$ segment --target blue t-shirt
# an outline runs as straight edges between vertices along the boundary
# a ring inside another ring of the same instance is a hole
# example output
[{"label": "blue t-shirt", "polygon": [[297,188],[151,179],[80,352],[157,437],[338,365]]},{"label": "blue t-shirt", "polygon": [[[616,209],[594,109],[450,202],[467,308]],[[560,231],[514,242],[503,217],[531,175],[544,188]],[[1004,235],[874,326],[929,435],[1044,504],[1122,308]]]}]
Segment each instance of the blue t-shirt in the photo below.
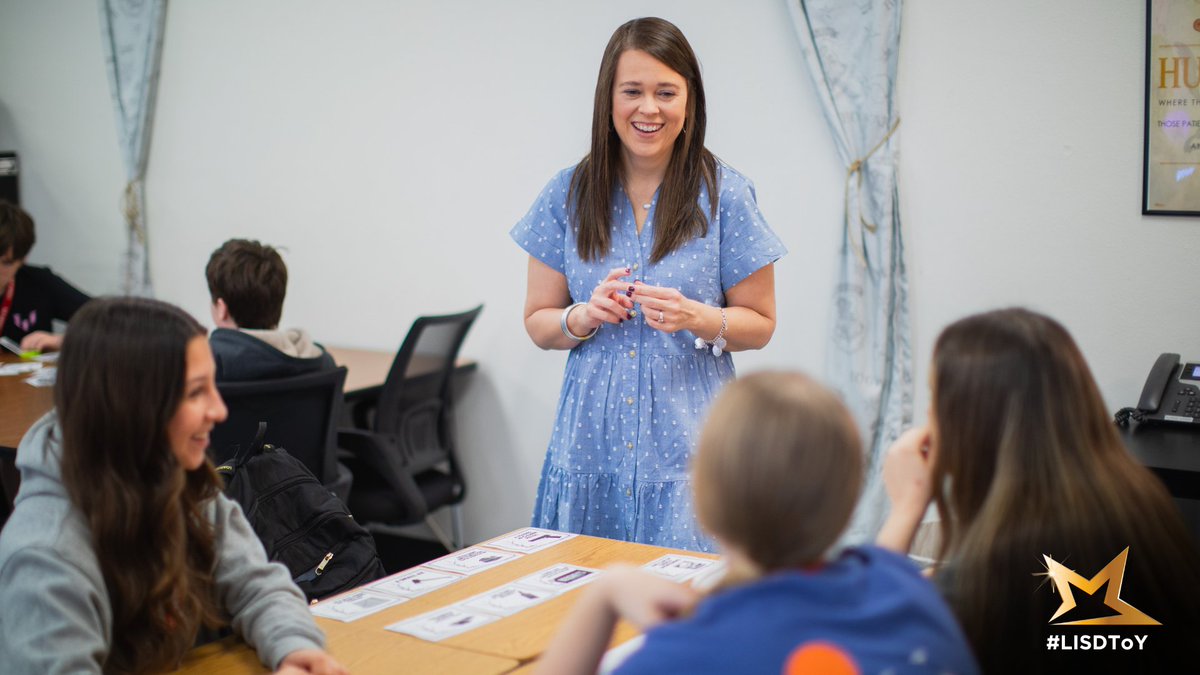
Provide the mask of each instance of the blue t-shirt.
[{"label": "blue t-shirt", "polygon": [[777,573],[747,585],[723,591],[703,601],[691,617],[649,630],[644,645],[614,671],[619,675],[675,673],[781,673],[799,650],[816,645],[832,648],[849,658],[861,673],[973,675],[979,671],[963,633],[940,595],[907,558],[874,546],[846,550],[836,560],[818,570]]},{"label": "blue t-shirt", "polygon": [[[691,550],[712,550],[711,542],[699,531],[693,515],[688,470],[700,418],[723,383],[735,375],[729,353],[714,357],[710,351],[694,349],[695,335],[683,330],[670,335],[648,325],[639,311],[635,318],[617,325],[603,324],[595,336],[570,350],[553,429],[535,503],[533,526]],[[585,262],[577,254],[574,209],[567,198],[574,167],[561,172],[552,179],[510,235],[529,254],[566,277],[572,301],[586,301],[612,268],[631,266],[630,282],[637,279],[651,285],[677,288],[685,297],[714,306],[725,306],[725,292],[757,270],[777,260],[787,251],[759,213],[752,184],[729,166],[718,165],[719,211],[708,219],[707,236],[692,239],[656,263],[650,263],[658,196],[652,201],[642,232],[638,233],[632,205],[619,185],[612,190],[611,249],[602,259]],[[702,188],[698,201],[704,214],[709,215],[708,191]]]}]

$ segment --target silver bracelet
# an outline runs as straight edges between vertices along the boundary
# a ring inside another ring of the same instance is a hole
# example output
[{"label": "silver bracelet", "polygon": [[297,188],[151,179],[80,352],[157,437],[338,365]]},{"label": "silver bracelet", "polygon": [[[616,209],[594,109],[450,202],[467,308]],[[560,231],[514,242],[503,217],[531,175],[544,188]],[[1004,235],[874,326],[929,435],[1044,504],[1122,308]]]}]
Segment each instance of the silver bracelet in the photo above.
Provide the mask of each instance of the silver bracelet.
[{"label": "silver bracelet", "polygon": [[728,343],[724,337],[727,327],[726,308],[720,307],[721,319],[721,327],[716,337],[710,341],[705,340],[698,336],[695,341],[695,348],[700,349],[711,348],[711,351],[714,356],[720,356]]},{"label": "silver bracelet", "polygon": [[582,336],[578,336],[572,333],[568,326],[568,318],[572,310],[588,304],[584,302],[579,302],[570,305],[563,310],[560,320],[560,327],[563,334],[568,338],[576,342],[583,342],[593,337],[598,331],[600,327],[598,324],[589,334]]}]

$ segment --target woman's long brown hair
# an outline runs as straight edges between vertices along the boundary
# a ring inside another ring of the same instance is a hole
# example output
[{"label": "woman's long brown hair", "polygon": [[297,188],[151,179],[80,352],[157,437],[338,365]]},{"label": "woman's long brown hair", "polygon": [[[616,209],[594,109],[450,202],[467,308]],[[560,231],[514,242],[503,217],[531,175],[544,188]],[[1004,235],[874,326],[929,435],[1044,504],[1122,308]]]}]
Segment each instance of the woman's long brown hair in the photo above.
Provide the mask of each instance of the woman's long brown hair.
[{"label": "woman's long brown hair", "polygon": [[687,39],[676,26],[660,18],[649,17],[630,20],[614,32],[604,52],[595,90],[591,150],[578,165],[571,181],[570,198],[574,203],[577,228],[577,250],[581,259],[588,261],[603,259],[611,247],[611,201],[613,189],[623,177],[621,142],[612,123],[613,88],[619,56],[627,50],[642,50],[681,75],[687,86],[687,109],[684,129],[677,137],[659,193],[651,261],[657,262],[693,238],[707,236],[708,221],[698,202],[702,182],[708,189],[709,215],[715,217],[719,201],[716,158],[704,146],[706,123],[706,104],[699,63]]},{"label": "woman's long brown hair", "polygon": [[87,303],[73,318],[62,348],[54,397],[62,431],[62,477],[71,500],[86,517],[112,608],[112,643],[105,665],[106,672],[137,672],[171,670],[193,644],[200,627],[215,627],[222,623],[213,597],[214,533],[204,508],[219,491],[217,477],[208,461],[195,471],[186,471],[177,463],[169,444],[167,428],[184,395],[188,342],[205,335],[203,328],[182,310],[163,302],[134,298],[100,298]]},{"label": "woman's long brown hair", "polygon": [[949,326],[938,339],[934,353],[933,414],[936,437],[934,484],[945,487],[934,495],[942,523],[945,572],[936,576],[986,672],[1044,670],[1047,654],[1041,636],[1062,598],[1037,582],[1047,555],[1090,578],[1126,547],[1130,548],[1126,587],[1150,604],[1139,608],[1163,622],[1197,620],[1195,603],[1182,609],[1173,599],[1187,587],[1200,591],[1200,555],[1174,504],[1159,480],[1133,458],[1122,443],[1083,356],[1065,328],[1048,317],[1023,309],[1007,309],[968,317]]}]

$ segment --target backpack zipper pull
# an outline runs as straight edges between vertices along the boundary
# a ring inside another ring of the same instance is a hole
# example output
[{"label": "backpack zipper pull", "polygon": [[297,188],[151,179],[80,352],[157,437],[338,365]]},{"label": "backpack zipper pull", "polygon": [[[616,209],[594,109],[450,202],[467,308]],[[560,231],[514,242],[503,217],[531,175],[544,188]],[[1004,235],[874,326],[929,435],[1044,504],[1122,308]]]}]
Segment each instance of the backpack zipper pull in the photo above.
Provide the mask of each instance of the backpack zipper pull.
[{"label": "backpack zipper pull", "polygon": [[330,562],[333,557],[333,553],[330,552],[325,555],[323,559],[317,566],[315,570],[315,574],[319,577],[323,573],[325,566]]}]

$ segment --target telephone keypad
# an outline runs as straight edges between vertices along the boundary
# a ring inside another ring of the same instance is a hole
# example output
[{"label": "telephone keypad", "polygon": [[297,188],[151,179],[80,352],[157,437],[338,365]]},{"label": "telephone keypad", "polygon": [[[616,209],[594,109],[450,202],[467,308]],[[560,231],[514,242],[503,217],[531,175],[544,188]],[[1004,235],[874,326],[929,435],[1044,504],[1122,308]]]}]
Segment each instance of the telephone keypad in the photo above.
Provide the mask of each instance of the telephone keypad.
[{"label": "telephone keypad", "polygon": [[1169,414],[1192,418],[1200,419],[1200,390],[1193,386],[1184,385],[1174,389],[1169,389],[1168,397],[1172,399]]}]

